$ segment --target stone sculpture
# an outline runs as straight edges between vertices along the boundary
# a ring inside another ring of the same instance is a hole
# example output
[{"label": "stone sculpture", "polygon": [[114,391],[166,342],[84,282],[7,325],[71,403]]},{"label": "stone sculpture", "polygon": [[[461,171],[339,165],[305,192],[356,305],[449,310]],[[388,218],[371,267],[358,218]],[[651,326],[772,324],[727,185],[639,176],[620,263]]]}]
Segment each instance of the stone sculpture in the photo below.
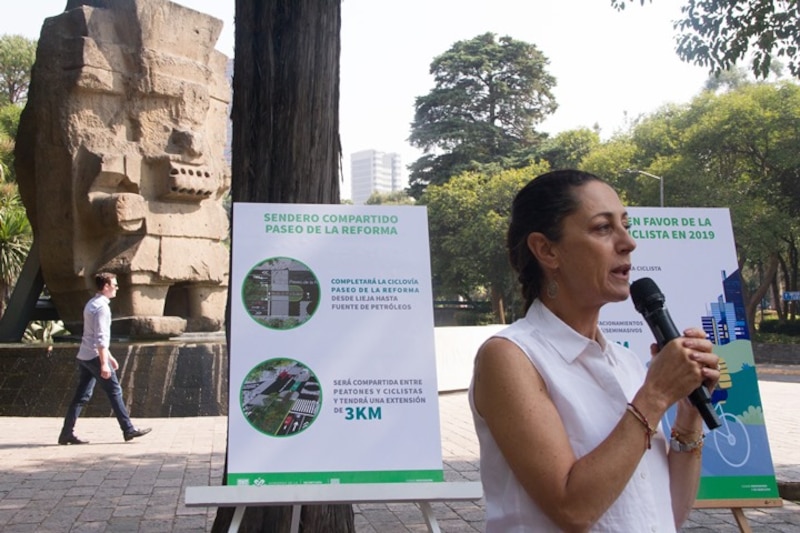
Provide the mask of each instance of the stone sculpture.
[{"label": "stone sculpture", "polygon": [[60,315],[70,331],[81,330],[83,304],[91,293],[91,278],[97,270],[117,273],[121,288],[112,305],[115,319],[111,330],[134,337],[166,337],[189,331],[218,331],[223,325],[227,291],[229,253],[225,244],[230,226],[223,201],[231,179],[224,154],[230,86],[226,74],[227,57],[214,49],[223,22],[166,0],[70,0],[64,13],[46,20],[41,31],[27,105],[21,118],[17,140],[16,165],[19,187],[38,245],[44,282]]}]

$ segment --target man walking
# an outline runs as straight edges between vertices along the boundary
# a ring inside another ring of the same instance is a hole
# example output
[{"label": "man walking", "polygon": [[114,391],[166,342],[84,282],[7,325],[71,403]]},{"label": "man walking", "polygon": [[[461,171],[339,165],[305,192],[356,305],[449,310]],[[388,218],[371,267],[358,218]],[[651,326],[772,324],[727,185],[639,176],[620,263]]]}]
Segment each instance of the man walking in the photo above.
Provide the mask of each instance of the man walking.
[{"label": "man walking", "polygon": [[108,397],[113,411],[119,423],[125,442],[151,432],[150,428],[138,429],[133,425],[123,401],[121,388],[115,372],[118,368],[118,363],[109,350],[111,322],[110,299],[115,297],[118,287],[116,275],[108,273],[97,273],[95,277],[96,293],[85,306],[83,314],[84,322],[83,334],[77,358],[79,373],[79,382],[71,403],[67,411],[58,441],[60,445],[77,444],[85,444],[89,442],[79,439],[74,433],[74,427],[82,409],[91,398],[95,384],[99,382]]}]

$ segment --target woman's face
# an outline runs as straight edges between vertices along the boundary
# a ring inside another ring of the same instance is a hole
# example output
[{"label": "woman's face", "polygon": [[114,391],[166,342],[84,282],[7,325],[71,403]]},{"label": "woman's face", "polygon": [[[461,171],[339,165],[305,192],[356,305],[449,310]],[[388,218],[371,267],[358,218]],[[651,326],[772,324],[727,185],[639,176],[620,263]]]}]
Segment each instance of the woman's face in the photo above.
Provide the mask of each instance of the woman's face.
[{"label": "woman's face", "polygon": [[559,299],[568,298],[577,304],[598,307],[610,302],[623,301],[629,296],[629,275],[631,267],[631,254],[636,245],[628,231],[628,215],[617,194],[612,188],[603,182],[591,181],[573,191],[579,203],[578,209],[563,220],[562,239],[552,247],[556,253],[558,273],[556,279],[559,285]]}]

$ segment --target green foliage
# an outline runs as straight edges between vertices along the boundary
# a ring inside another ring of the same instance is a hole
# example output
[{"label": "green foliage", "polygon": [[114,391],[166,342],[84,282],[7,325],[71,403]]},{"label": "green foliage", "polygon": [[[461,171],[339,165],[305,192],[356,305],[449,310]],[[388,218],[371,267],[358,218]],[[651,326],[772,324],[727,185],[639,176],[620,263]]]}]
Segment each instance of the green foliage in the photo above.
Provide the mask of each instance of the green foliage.
[{"label": "green foliage", "polygon": [[766,334],[775,334],[791,336],[800,338],[800,320],[784,321],[769,319],[765,319],[760,322],[759,327],[759,332]]},{"label": "green foliage", "polygon": [[796,147],[800,141],[800,87],[791,83],[743,83],[724,93],[705,91],[687,104],[666,106],[643,118],[626,134],[603,144],[583,159],[582,168],[611,180],[629,205],[658,205],[659,181],[636,173],[626,173],[626,168],[644,171],[663,178],[666,205],[680,207],[727,207],[730,211],[736,241],[740,272],[744,278],[746,305],[749,323],[753,324],[758,302],[772,279],[762,275],[767,265],[782,264],[780,285],[792,288],[799,267],[797,253],[800,236],[797,217],[800,212],[800,155]]},{"label": "green foliage", "polygon": [[20,103],[25,100],[30,82],[31,70],[35,60],[37,41],[26,38],[20,35],[1,35],[0,40],[0,105]]},{"label": "green foliage", "polygon": [[3,209],[0,213],[0,284],[8,286],[13,284],[21,269],[31,243],[31,228],[24,211],[20,209]]},{"label": "green foliage", "polygon": [[[726,71],[750,55],[752,62],[752,71],[757,77],[766,78],[770,73],[774,62],[779,58],[785,59],[792,74],[800,78],[800,59],[798,41],[798,26],[800,22],[800,3],[796,0],[689,0],[681,9],[683,18],[675,23],[676,29],[680,31],[677,41],[677,53],[685,61],[706,67],[712,72]],[[624,9],[628,2],[636,2],[637,0],[612,0],[611,4],[618,9]],[[646,0],[638,0],[641,5],[645,4]]]},{"label": "green foliage", "polygon": [[752,84],[722,95],[704,94],[697,98],[676,127],[683,130],[682,178],[675,178],[675,187],[683,185],[691,192],[683,191],[686,202],[678,205],[720,206],[730,207],[741,258],[763,258],[781,247],[781,243],[791,239],[797,226],[793,218],[785,214],[800,214],[800,183],[796,180],[800,173],[800,154],[796,149],[800,127],[800,87],[789,84]]},{"label": "green foliage", "polygon": [[[434,289],[437,299],[485,299],[489,295],[501,294],[507,309],[515,291],[504,249],[508,210],[513,194],[524,182],[547,169],[548,164],[572,166],[594,173],[610,181],[627,205],[658,205],[660,180],[627,169],[642,171],[663,178],[666,206],[681,207],[726,207],[731,213],[749,323],[755,323],[754,314],[766,288],[773,282],[796,291],[800,260],[800,223],[800,150],[800,86],[789,82],[769,83],[731,83],[727,92],[705,91],[686,104],[665,106],[638,120],[629,130],[601,143],[587,129],[563,133],[544,143],[539,149],[540,167],[502,172],[500,164],[485,172],[464,172],[445,184],[429,186],[421,200],[429,209]],[[763,275],[768,264],[779,264],[778,278]],[[760,340],[776,334],[761,329],[755,334]]]},{"label": "green foliage", "polygon": [[427,152],[411,165],[410,186],[411,195],[418,198],[428,184],[442,184],[455,175],[468,171],[483,173],[488,171],[486,165],[498,165],[502,168],[520,168],[532,160],[534,148],[540,137],[533,128],[557,108],[551,91],[556,81],[546,70],[548,60],[534,45],[506,37],[497,38],[492,32],[467,40],[457,42],[446,52],[433,60],[430,70],[436,85],[427,95],[416,98],[415,117],[411,127],[410,144]]},{"label": "green foliage", "polygon": [[800,59],[798,55],[797,26],[800,21],[800,9],[796,0],[692,0],[682,10],[684,18],[675,25],[682,32],[678,39],[677,53],[684,60],[719,71],[728,69],[752,53],[752,70],[757,76],[767,78],[774,57],[788,58],[788,67],[794,76],[800,77]]},{"label": "green foliage", "polygon": [[11,137],[16,138],[18,128],[21,114],[23,109],[20,105],[14,104],[10,104],[0,107],[0,130]]},{"label": "green foliage", "polygon": [[10,104],[0,108],[0,183],[5,182],[16,182],[14,167],[14,154],[15,140],[22,108],[14,104]]},{"label": "green foliage", "polygon": [[728,69],[717,73],[709,77],[706,82],[704,88],[706,90],[717,92],[717,91],[734,90],[750,82],[748,75],[748,71],[742,67],[732,67]]},{"label": "green foliage", "polygon": [[28,325],[23,335],[22,341],[26,343],[41,343],[52,344],[56,336],[65,334],[67,332],[62,321],[31,321]]},{"label": "green foliage", "polygon": [[16,278],[23,264],[32,240],[32,232],[23,206],[17,192],[15,184],[5,184],[0,187],[0,283],[11,284]]},{"label": "green foliage", "polygon": [[739,415],[739,417],[744,424],[748,425],[759,426],[764,424],[764,420],[763,411],[761,406],[756,407],[751,405],[748,409]]},{"label": "green foliage", "polygon": [[553,137],[542,142],[537,151],[537,156],[546,161],[553,170],[562,169],[575,169],[580,168],[583,159],[600,145],[600,138],[598,132],[587,128],[581,128],[562,132]]},{"label": "green foliage", "polygon": [[459,297],[471,300],[477,295],[485,295],[487,290],[497,296],[496,305],[507,305],[512,302],[517,291],[517,285],[507,259],[505,239],[512,200],[518,191],[531,179],[549,169],[545,163],[507,171],[494,175],[471,173],[460,174],[444,184],[429,186],[420,200],[421,204],[427,205],[429,217],[433,279],[435,299],[453,299]]},{"label": "green foliage", "polygon": [[800,336],[789,335],[777,333],[762,332],[757,330],[752,340],[756,342],[768,344],[800,344]]},{"label": "green foliage", "polygon": [[25,261],[32,242],[32,230],[14,184],[0,184],[0,317],[3,314],[7,300]]},{"label": "green foliage", "polygon": [[578,168],[601,177],[614,186],[623,202],[629,205],[641,205],[642,197],[636,186],[635,177],[630,173],[624,172],[625,169],[635,168],[638,149],[629,136],[618,136],[594,148],[589,154],[582,158],[582,163]]},{"label": "green foliage", "polygon": [[282,330],[295,328],[303,323],[298,319],[293,317],[285,318],[254,317],[256,321],[271,329]]},{"label": "green foliage", "polygon": [[13,171],[14,140],[0,129],[0,183],[13,182],[15,181]]},{"label": "green foliage", "polygon": [[411,197],[404,191],[395,191],[390,193],[384,193],[376,192],[372,193],[365,203],[365,205],[415,205],[415,199]]}]

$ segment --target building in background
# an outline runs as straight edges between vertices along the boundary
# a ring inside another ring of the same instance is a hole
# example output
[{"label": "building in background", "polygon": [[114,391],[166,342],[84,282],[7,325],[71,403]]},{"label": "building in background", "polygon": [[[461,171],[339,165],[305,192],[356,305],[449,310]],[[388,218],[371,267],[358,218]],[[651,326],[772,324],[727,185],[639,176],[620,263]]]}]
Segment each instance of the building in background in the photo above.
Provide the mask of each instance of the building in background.
[{"label": "building in background", "polygon": [[364,204],[374,192],[383,193],[389,193],[404,190],[407,186],[405,175],[401,160],[400,154],[384,152],[370,149],[357,152],[351,154],[351,199],[354,205]]}]

